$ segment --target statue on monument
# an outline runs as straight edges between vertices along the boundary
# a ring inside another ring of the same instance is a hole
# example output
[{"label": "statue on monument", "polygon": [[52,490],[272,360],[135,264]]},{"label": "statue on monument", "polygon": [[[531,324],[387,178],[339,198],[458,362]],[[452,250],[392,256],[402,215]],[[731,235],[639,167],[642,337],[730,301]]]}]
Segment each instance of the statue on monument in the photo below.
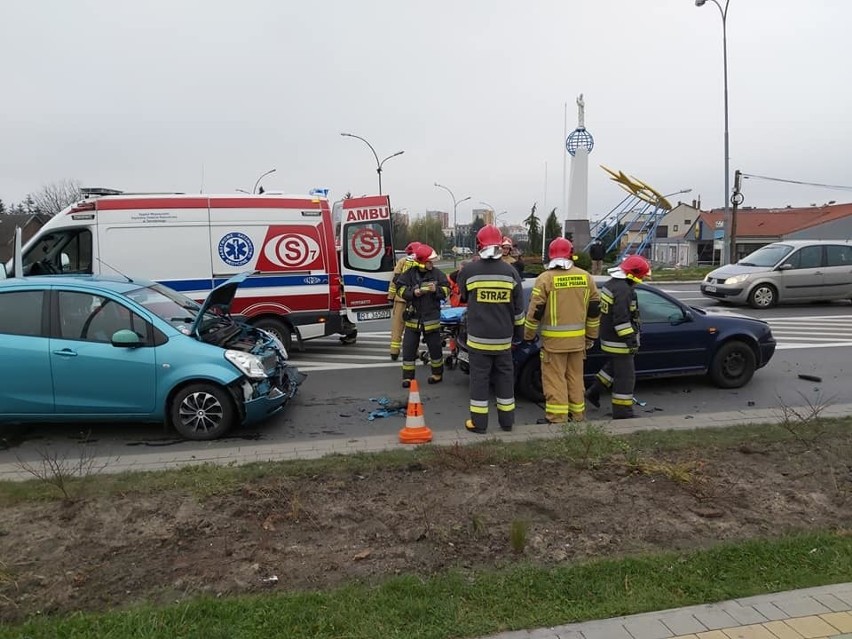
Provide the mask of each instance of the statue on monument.
[{"label": "statue on monument", "polygon": [[576,101],[578,108],[578,128],[584,128],[584,105],[583,94],[580,94]]}]

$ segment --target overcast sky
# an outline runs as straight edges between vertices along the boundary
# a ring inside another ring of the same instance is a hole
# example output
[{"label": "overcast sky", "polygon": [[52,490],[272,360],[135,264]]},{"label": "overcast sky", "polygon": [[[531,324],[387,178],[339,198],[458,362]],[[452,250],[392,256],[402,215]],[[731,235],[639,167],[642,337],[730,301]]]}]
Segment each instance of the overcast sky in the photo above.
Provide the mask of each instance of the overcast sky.
[{"label": "overcast sky", "polygon": [[[722,207],[724,193],[722,20],[716,5],[694,6],[694,0],[314,0],[19,0],[0,0],[0,196],[7,204],[51,181],[73,178],[86,185],[145,191],[217,192],[249,189],[265,170],[278,169],[262,183],[268,189],[302,194],[314,187],[331,188],[329,198],[377,192],[375,160],[365,143],[338,135],[345,130],[369,139],[381,158],[403,149],[406,153],[385,163],[382,186],[395,208],[452,210],[450,195],[432,185],[437,181],[470,200],[458,206],[460,223],[484,200],[519,221],[532,206],[563,209],[564,104],[568,102],[568,131],[577,125],[576,95],[584,93],[587,127],[596,140],[590,159],[589,210],[594,217],[614,208],[625,195],[599,167],[600,163],[640,178],[664,193],[692,188],[685,201],[700,197],[703,208]],[[729,0],[728,35],[731,171],[834,185],[852,185],[852,93],[849,46],[852,3],[847,0]],[[852,201],[852,193],[750,180],[744,183],[745,205],[764,207]]]}]

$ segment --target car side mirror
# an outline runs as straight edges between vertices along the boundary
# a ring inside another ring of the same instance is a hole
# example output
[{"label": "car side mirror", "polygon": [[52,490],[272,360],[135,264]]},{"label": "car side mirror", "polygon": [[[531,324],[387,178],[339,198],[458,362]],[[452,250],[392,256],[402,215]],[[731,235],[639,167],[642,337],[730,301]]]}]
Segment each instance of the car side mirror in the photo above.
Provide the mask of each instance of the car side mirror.
[{"label": "car side mirror", "polygon": [[142,341],[138,334],[131,330],[127,329],[122,329],[112,334],[111,343],[114,347],[127,348],[134,348],[142,346]]},{"label": "car side mirror", "polygon": [[786,263],[781,265],[776,269],[779,271],[785,271],[793,269],[793,265],[789,263]]},{"label": "car side mirror", "polygon": [[679,314],[673,314],[669,317],[670,323],[674,326],[682,324],[688,322],[692,321],[692,314],[688,311],[683,311]]}]

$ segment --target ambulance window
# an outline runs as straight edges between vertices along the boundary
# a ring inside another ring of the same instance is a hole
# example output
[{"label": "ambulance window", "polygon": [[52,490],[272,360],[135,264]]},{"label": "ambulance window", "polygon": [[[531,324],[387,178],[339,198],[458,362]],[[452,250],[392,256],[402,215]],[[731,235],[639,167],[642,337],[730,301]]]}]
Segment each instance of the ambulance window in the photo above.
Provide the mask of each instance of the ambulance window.
[{"label": "ambulance window", "polygon": [[45,234],[30,248],[23,258],[24,271],[25,275],[68,274],[92,274],[92,233],[87,229],[73,229]]},{"label": "ambulance window", "polygon": [[389,220],[356,223],[345,226],[345,235],[343,249],[344,263],[347,268],[354,270],[372,272],[381,272],[392,271],[394,267],[394,257],[391,236],[391,225]]}]

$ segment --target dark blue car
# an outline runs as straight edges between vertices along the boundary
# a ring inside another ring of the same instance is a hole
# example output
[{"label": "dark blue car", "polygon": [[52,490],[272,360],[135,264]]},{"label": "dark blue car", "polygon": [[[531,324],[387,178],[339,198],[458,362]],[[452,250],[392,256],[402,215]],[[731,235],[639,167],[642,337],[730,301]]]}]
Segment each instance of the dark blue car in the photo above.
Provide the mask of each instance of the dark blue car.
[{"label": "dark blue car", "polygon": [[[642,322],[641,331],[641,347],[635,359],[637,378],[707,375],[720,388],[738,388],[748,383],[755,371],[769,362],[775,350],[776,342],[767,323],[761,320],[723,311],[711,311],[686,305],[656,288],[646,285],[637,285],[637,292]],[[543,402],[539,353],[541,345],[537,342],[523,344],[513,351],[517,393],[532,401]],[[585,380],[590,381],[607,359],[597,343],[588,355],[585,365]],[[459,367],[467,373],[464,331],[459,339]],[[529,301],[533,280],[524,281],[525,304]]]}]

